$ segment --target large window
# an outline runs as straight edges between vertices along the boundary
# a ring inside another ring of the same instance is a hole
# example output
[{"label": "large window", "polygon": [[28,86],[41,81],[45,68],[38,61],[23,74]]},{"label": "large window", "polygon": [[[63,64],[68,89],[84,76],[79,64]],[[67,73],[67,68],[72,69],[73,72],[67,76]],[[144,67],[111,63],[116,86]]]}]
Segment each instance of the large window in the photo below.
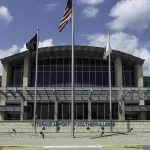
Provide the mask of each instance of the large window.
[{"label": "large window", "polygon": [[134,87],[135,86],[134,77],[134,66],[128,65],[123,64],[122,69],[123,69],[122,73],[123,79],[123,86],[126,87]]},{"label": "large window", "polygon": [[[109,111],[110,113],[109,108],[109,103],[98,103],[94,102],[92,103],[91,104],[91,116],[92,120],[100,120],[98,119],[102,120],[109,119]],[[112,106],[112,119],[118,119],[118,105],[117,103],[113,103]]]},{"label": "large window", "polygon": [[11,86],[16,87],[22,87],[23,83],[23,66],[21,65],[14,65],[13,67],[12,65],[11,79]]},{"label": "large window", "polygon": [[[75,86],[78,87],[108,87],[109,84],[108,79],[108,62],[105,60],[96,59],[82,58],[75,58]],[[71,58],[58,58],[56,59],[49,59],[39,60],[38,65],[38,86],[41,87],[49,86],[54,87],[66,87],[71,86]],[[35,61],[32,61],[31,86],[34,86],[35,78]],[[112,79],[112,86],[115,86],[114,68],[114,64],[112,61],[111,65]]]},{"label": "large window", "polygon": [[[88,103],[74,103],[74,118],[77,120],[82,120],[86,119],[84,120],[88,119]],[[67,119],[65,120],[71,119],[71,103],[59,103],[58,106],[58,119],[64,120]]]}]

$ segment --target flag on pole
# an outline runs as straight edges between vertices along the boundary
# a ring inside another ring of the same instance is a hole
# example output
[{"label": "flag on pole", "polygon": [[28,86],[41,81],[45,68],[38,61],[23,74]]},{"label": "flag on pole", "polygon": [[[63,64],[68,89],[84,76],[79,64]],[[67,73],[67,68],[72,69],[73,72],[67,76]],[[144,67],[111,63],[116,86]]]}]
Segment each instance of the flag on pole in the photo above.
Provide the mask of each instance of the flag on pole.
[{"label": "flag on pole", "polygon": [[30,51],[35,51],[37,47],[37,34],[27,43],[26,44],[27,49],[32,50]]},{"label": "flag on pole", "polygon": [[59,26],[59,29],[58,27],[59,32],[61,32],[67,24],[67,23],[71,22],[72,16],[72,0],[68,0],[67,4],[65,8],[64,14]]},{"label": "flag on pole", "polygon": [[110,44],[110,31],[108,31],[108,35],[106,43],[105,51],[104,52],[103,59],[107,59],[107,57],[112,51]]}]

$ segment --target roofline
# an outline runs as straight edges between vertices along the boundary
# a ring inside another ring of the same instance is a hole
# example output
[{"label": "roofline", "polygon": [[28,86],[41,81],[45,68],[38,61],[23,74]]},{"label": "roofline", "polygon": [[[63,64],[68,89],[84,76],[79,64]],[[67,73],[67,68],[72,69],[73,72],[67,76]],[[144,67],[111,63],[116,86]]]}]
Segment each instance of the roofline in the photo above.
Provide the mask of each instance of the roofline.
[{"label": "roofline", "polygon": [[[6,57],[2,59],[0,59],[3,65],[4,64],[8,63],[12,60],[14,60],[19,58],[23,58],[32,54],[31,53],[29,50],[26,50],[26,51],[12,55],[13,56]],[[48,52],[46,51],[50,52],[52,50],[71,50],[71,45],[64,45],[62,46],[57,46],[45,47],[39,48],[39,52]],[[125,53],[117,50],[113,50],[112,52],[115,56],[116,57],[118,56],[116,55],[123,57],[125,56],[128,57],[132,58],[131,57],[138,61],[139,64],[143,64],[145,60],[138,57],[134,56],[130,54]],[[104,48],[102,47],[89,46],[81,45],[75,45],[75,47],[77,50],[81,48],[83,49],[81,50],[85,50],[89,51],[88,50],[92,52],[92,49],[96,50],[95,51],[99,49],[102,50],[97,52],[102,52],[100,53],[104,52]],[[35,54],[35,52],[32,53]],[[65,49],[66,48],[68,49]]]}]

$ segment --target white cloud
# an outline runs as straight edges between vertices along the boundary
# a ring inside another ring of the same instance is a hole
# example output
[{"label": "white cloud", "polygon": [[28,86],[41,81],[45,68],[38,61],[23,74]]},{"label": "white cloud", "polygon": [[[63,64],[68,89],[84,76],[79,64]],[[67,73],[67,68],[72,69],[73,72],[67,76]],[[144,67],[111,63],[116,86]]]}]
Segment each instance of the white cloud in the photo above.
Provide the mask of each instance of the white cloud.
[{"label": "white cloud", "polygon": [[[54,46],[53,45],[53,39],[47,39],[42,42],[39,42],[39,48],[44,47]],[[25,43],[23,46],[24,47],[20,49],[20,52],[22,52],[27,50],[26,45]]]},{"label": "white cloud", "polygon": [[104,0],[78,0],[78,3],[81,4],[85,4],[94,5],[104,2]]},{"label": "white cloud", "polygon": [[[122,32],[117,32],[111,35],[111,45],[112,49],[113,49],[125,52],[135,56],[139,57],[143,59],[145,59],[144,67],[144,75],[149,75],[150,77],[150,53],[149,49],[144,47],[142,48],[140,48],[139,44],[139,40],[136,36],[127,34]],[[100,47],[104,47],[106,42],[107,35],[96,33],[92,35],[85,35],[88,41],[89,41],[89,45],[94,46]]]},{"label": "white cloud", "polygon": [[82,12],[85,17],[90,18],[94,18],[97,14],[99,11],[97,8],[93,7],[87,7],[85,8],[84,8],[83,12]]},{"label": "white cloud", "polygon": [[[0,58],[0,59],[10,56],[17,53],[19,51],[19,47],[17,45],[13,45],[12,47],[6,50],[4,50],[0,49],[0,55],[1,53]],[[2,75],[2,65],[0,61],[0,75]]]},{"label": "white cloud", "polygon": [[57,3],[52,3],[50,4],[46,4],[45,7],[47,11],[51,11],[52,10],[60,4]]},{"label": "white cloud", "polygon": [[7,24],[8,23],[12,21],[13,19],[13,17],[11,16],[9,11],[7,7],[3,6],[0,6],[0,19],[4,20],[4,22],[5,20]]},{"label": "white cloud", "polygon": [[150,20],[150,0],[120,0],[122,1],[118,1],[116,5],[114,5],[110,12],[110,16],[116,19],[114,19],[114,20],[107,24],[111,27],[110,28],[117,30],[122,30],[126,28],[136,29],[141,30],[147,28]]}]

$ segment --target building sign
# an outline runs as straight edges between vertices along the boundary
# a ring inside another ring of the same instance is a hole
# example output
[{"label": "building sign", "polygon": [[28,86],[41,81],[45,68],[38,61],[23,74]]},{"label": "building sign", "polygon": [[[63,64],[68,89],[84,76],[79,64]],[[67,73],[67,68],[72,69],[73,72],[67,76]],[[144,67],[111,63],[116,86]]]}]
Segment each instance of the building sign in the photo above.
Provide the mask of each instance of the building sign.
[{"label": "building sign", "polygon": [[[75,122],[74,125],[76,127],[97,127],[100,126],[98,127],[105,126],[110,126],[110,122]],[[38,127],[44,127],[42,126],[47,127],[55,127],[59,126],[64,127],[70,127],[71,126],[71,122],[49,122],[43,121],[45,122],[37,122],[36,125]],[[115,126],[115,122],[112,122],[112,126],[114,127]],[[33,123],[30,124],[33,126]]]}]

